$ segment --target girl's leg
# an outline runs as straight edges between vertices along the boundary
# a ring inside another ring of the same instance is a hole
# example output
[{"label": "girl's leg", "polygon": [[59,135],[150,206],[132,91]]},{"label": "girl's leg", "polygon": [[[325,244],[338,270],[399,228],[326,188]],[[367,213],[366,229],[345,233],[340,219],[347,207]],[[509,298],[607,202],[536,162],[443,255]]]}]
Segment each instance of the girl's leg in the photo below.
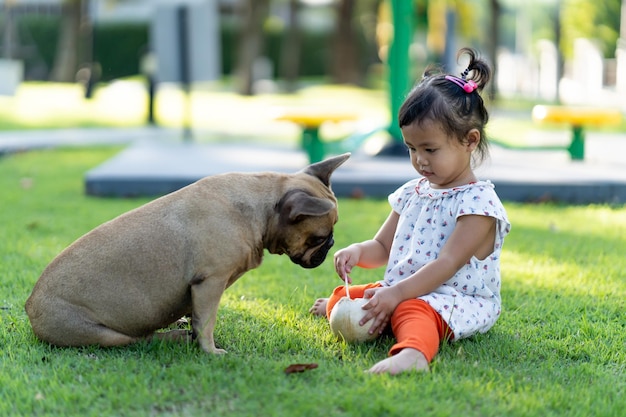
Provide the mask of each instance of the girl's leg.
[{"label": "girl's leg", "polygon": [[[324,315],[328,318],[332,309],[337,302],[346,295],[345,286],[338,286],[333,292],[329,298],[320,298],[315,301],[309,312],[316,315]],[[362,298],[366,289],[380,287],[381,285],[377,283],[370,284],[350,286],[350,296],[352,299],[357,298]]]},{"label": "girl's leg", "polygon": [[[339,300],[347,295],[346,293],[345,286],[340,286],[335,288],[335,289],[329,298],[326,307],[326,317],[329,318],[332,310],[335,305]],[[364,292],[368,289],[373,288],[377,288],[382,285],[378,283],[372,283],[368,284],[349,286],[350,299],[363,298]]]},{"label": "girl's leg", "polygon": [[445,322],[433,308],[423,300],[413,299],[400,303],[394,312],[391,319],[392,330],[398,342],[389,350],[390,357],[378,363],[371,368],[369,372],[382,373],[386,372],[394,374],[410,370],[428,370],[428,365],[437,353],[441,341],[450,339],[453,334]]}]

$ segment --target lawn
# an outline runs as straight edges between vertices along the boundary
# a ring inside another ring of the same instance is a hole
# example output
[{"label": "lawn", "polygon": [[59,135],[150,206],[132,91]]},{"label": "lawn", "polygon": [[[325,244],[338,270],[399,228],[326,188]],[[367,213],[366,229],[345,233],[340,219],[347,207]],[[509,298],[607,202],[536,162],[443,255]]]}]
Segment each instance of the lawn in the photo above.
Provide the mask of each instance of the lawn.
[{"label": "lawn", "polygon": [[[119,148],[100,147],[51,150],[9,155],[0,160],[0,360],[0,416],[277,416],[593,416],[621,416],[626,408],[626,334],[626,207],[505,204],[513,226],[503,254],[503,316],[489,333],[442,347],[429,373],[376,377],[362,372],[384,356],[393,341],[388,337],[354,347],[334,340],[325,321],[306,312],[316,297],[327,295],[339,282],[328,260],[318,269],[304,270],[290,263],[288,257],[268,255],[261,267],[247,274],[225,293],[219,312],[215,339],[229,354],[210,357],[193,344],[154,342],[119,348],[53,348],[35,339],[22,306],[43,268],[64,246],[99,224],[149,200],[145,199],[100,199],[83,195],[83,173],[116,153]],[[371,237],[389,210],[385,201],[341,199],[336,248]],[[287,375],[282,371],[293,363],[316,363],[320,367],[303,373]],[[357,283],[380,279],[381,270],[360,270],[352,275]]]}]

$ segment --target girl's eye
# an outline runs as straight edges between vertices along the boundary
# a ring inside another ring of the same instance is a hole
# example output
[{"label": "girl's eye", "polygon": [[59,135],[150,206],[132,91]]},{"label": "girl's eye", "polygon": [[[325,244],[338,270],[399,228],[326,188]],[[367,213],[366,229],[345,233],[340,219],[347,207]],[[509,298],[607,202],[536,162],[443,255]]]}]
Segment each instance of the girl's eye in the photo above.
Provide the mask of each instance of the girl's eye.
[{"label": "girl's eye", "polygon": [[437,150],[435,149],[426,149],[424,150],[428,153],[433,153]]}]

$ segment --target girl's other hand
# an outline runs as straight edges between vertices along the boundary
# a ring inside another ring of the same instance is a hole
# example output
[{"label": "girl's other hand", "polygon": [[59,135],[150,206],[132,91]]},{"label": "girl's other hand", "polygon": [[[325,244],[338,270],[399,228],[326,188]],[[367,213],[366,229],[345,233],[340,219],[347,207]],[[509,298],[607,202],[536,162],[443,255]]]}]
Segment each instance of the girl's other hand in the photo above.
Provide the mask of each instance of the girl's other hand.
[{"label": "girl's other hand", "polygon": [[396,288],[392,287],[384,287],[367,289],[364,294],[364,298],[369,299],[369,301],[361,307],[367,312],[358,324],[363,325],[370,320],[373,320],[369,330],[369,334],[382,334],[389,324],[391,316],[402,299],[397,293]]}]

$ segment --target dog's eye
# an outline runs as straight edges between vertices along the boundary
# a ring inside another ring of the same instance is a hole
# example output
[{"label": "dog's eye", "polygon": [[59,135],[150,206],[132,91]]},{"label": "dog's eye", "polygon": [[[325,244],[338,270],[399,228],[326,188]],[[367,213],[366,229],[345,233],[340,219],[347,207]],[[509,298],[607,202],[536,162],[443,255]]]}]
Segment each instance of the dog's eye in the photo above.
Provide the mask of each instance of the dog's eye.
[{"label": "dog's eye", "polygon": [[309,239],[309,245],[312,246],[317,246],[323,244],[329,238],[326,236],[322,237],[313,237]]}]

